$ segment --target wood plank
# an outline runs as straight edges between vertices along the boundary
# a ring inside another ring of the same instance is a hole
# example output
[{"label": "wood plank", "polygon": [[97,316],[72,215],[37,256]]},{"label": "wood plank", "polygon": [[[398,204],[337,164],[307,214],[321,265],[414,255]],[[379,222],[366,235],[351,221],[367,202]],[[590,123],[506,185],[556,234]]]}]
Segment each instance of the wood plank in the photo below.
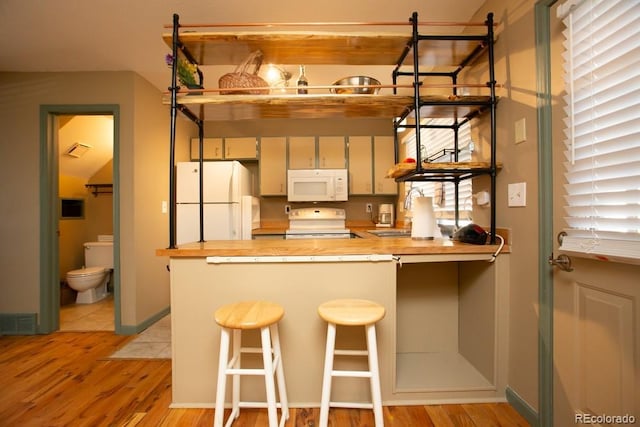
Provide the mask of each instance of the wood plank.
[{"label": "wood plank", "polygon": [[[178,103],[188,108],[198,117],[201,106],[207,120],[246,120],[259,118],[268,119],[295,119],[312,118],[316,119],[365,117],[372,118],[391,118],[398,117],[410,110],[413,105],[413,97],[404,95],[370,95],[322,94],[295,95],[291,94],[249,95],[219,95],[217,88],[203,90],[203,95],[178,95]],[[420,102],[427,105],[421,106],[421,117],[444,118],[467,116],[486,107],[489,98],[485,96],[470,96],[451,99],[448,95],[420,95]],[[162,102],[167,105],[171,104],[170,95],[164,95]]]},{"label": "wood plank", "polygon": [[[365,32],[311,31],[264,31],[204,32],[189,30],[181,32],[179,36],[182,43],[200,65],[236,65],[242,63],[250,53],[256,50],[263,51],[263,62],[284,65],[295,65],[303,63],[310,65],[395,65],[411,37],[411,28],[401,31],[391,32],[369,31]],[[481,43],[477,40],[443,40],[429,39],[419,42],[419,63],[424,66],[455,69]],[[172,33],[166,33],[161,36],[169,48],[172,46]],[[408,55],[403,65],[413,65],[413,55]]]},{"label": "wood plank", "polygon": [[[477,169],[488,169],[492,165],[488,162],[484,162],[475,161],[471,162],[423,162],[423,169],[433,171],[437,170],[450,171],[451,173],[458,172],[462,173],[467,172],[471,172]],[[403,162],[395,165],[388,170],[387,177],[392,178],[397,178],[402,177],[416,170],[416,163]],[[502,163],[497,161],[496,166],[497,170],[502,168]]]}]

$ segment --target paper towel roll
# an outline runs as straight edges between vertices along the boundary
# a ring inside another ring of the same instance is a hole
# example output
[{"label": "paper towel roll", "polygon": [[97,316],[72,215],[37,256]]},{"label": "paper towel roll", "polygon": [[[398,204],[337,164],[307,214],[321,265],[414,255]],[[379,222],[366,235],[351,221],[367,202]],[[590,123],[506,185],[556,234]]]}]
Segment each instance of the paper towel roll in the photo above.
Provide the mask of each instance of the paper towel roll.
[{"label": "paper towel roll", "polygon": [[417,197],[413,199],[412,212],[412,222],[411,237],[415,239],[434,239],[435,230],[435,216],[431,197]]}]

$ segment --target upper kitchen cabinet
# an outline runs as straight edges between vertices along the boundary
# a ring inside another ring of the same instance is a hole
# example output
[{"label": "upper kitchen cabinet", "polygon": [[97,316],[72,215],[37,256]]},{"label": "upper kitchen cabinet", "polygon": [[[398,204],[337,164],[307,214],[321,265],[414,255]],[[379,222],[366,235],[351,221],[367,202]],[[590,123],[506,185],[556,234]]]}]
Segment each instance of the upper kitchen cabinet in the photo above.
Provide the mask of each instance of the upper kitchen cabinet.
[{"label": "upper kitchen cabinet", "polygon": [[373,153],[374,161],[373,165],[374,179],[374,194],[384,195],[383,194],[395,195],[398,191],[398,185],[395,180],[387,176],[388,170],[388,166],[395,156],[395,142],[393,136],[375,136],[373,139]]},{"label": "upper kitchen cabinet", "polygon": [[[247,138],[203,138],[203,160],[253,160],[257,159],[257,141],[255,137],[249,137]],[[195,161],[199,160],[199,138],[191,138],[190,154],[191,160]]]},{"label": "upper kitchen cabinet", "polygon": [[394,136],[352,136],[348,138],[349,169],[349,193],[355,195],[396,195],[398,186],[394,179],[387,177],[387,171],[394,158]]},{"label": "upper kitchen cabinet", "polygon": [[342,136],[320,136],[318,139],[318,154],[317,158],[318,164],[318,168],[325,169],[343,169],[346,167],[345,148],[345,138]]},{"label": "upper kitchen cabinet", "polygon": [[249,160],[257,158],[257,141],[255,137],[238,137],[236,138],[225,138],[225,159],[241,160],[245,159]]},{"label": "upper kitchen cabinet", "polygon": [[288,145],[289,169],[311,169],[316,168],[316,144],[315,137],[311,136],[305,136],[303,137],[289,137]]},{"label": "upper kitchen cabinet", "polygon": [[285,196],[287,191],[286,187],[287,177],[287,144],[286,137],[262,137],[260,143],[260,160],[259,164],[260,188],[260,195],[265,196]]},{"label": "upper kitchen cabinet", "polygon": [[350,136],[348,140],[348,145],[349,165],[348,169],[349,177],[349,195],[369,195],[373,193],[373,175],[372,138],[369,136]]},{"label": "upper kitchen cabinet", "polygon": [[[224,152],[223,147],[223,138],[203,138],[203,160],[223,160],[223,156]],[[190,157],[192,161],[196,161],[200,159],[199,138],[192,138],[190,145]]]},{"label": "upper kitchen cabinet", "polygon": [[303,137],[289,137],[288,147],[289,169],[343,169],[346,167],[345,146],[345,137],[341,136],[322,136],[318,137],[308,136]]}]

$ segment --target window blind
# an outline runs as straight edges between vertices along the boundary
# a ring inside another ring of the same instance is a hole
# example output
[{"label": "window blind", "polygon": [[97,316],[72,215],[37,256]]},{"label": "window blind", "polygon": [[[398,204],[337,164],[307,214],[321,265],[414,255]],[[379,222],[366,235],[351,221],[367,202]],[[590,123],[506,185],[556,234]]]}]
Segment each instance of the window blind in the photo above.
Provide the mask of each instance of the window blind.
[{"label": "window blind", "polygon": [[603,259],[640,263],[640,3],[636,0],[571,0],[560,6],[559,12],[566,27],[564,32],[565,110],[565,206],[567,233],[560,250]]},{"label": "window blind", "polygon": [[[444,223],[452,223],[455,216],[455,190],[453,182],[411,182],[411,186],[405,186],[406,193],[412,188],[420,188],[424,196],[433,198],[435,215]],[[432,128],[424,127],[420,129],[422,150],[420,158],[435,161],[448,162],[453,161],[454,137],[454,131],[449,128]],[[461,221],[466,222],[470,220],[472,208],[472,180],[465,180],[459,183],[459,216]],[[468,122],[460,126],[458,130],[458,146],[459,150],[458,161],[471,161],[471,153],[473,149],[470,126]],[[405,153],[406,157],[416,158],[416,139],[414,133],[405,140]],[[428,126],[451,126],[454,122],[450,119],[427,119],[424,124]]]}]

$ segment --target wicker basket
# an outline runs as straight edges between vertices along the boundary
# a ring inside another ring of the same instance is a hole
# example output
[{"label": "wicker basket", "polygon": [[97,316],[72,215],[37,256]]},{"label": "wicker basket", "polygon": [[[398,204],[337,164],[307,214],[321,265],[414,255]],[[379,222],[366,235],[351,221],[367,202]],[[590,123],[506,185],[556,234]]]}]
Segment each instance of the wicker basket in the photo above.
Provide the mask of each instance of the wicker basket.
[{"label": "wicker basket", "polygon": [[[267,82],[257,75],[262,63],[262,53],[259,49],[249,55],[236,69],[234,72],[223,75],[219,80],[219,88],[223,89],[228,88],[253,88],[249,90],[221,90],[219,94],[268,94],[270,90]],[[254,65],[254,70],[252,73],[247,71],[252,64]],[[266,89],[255,89],[264,87]]]}]

